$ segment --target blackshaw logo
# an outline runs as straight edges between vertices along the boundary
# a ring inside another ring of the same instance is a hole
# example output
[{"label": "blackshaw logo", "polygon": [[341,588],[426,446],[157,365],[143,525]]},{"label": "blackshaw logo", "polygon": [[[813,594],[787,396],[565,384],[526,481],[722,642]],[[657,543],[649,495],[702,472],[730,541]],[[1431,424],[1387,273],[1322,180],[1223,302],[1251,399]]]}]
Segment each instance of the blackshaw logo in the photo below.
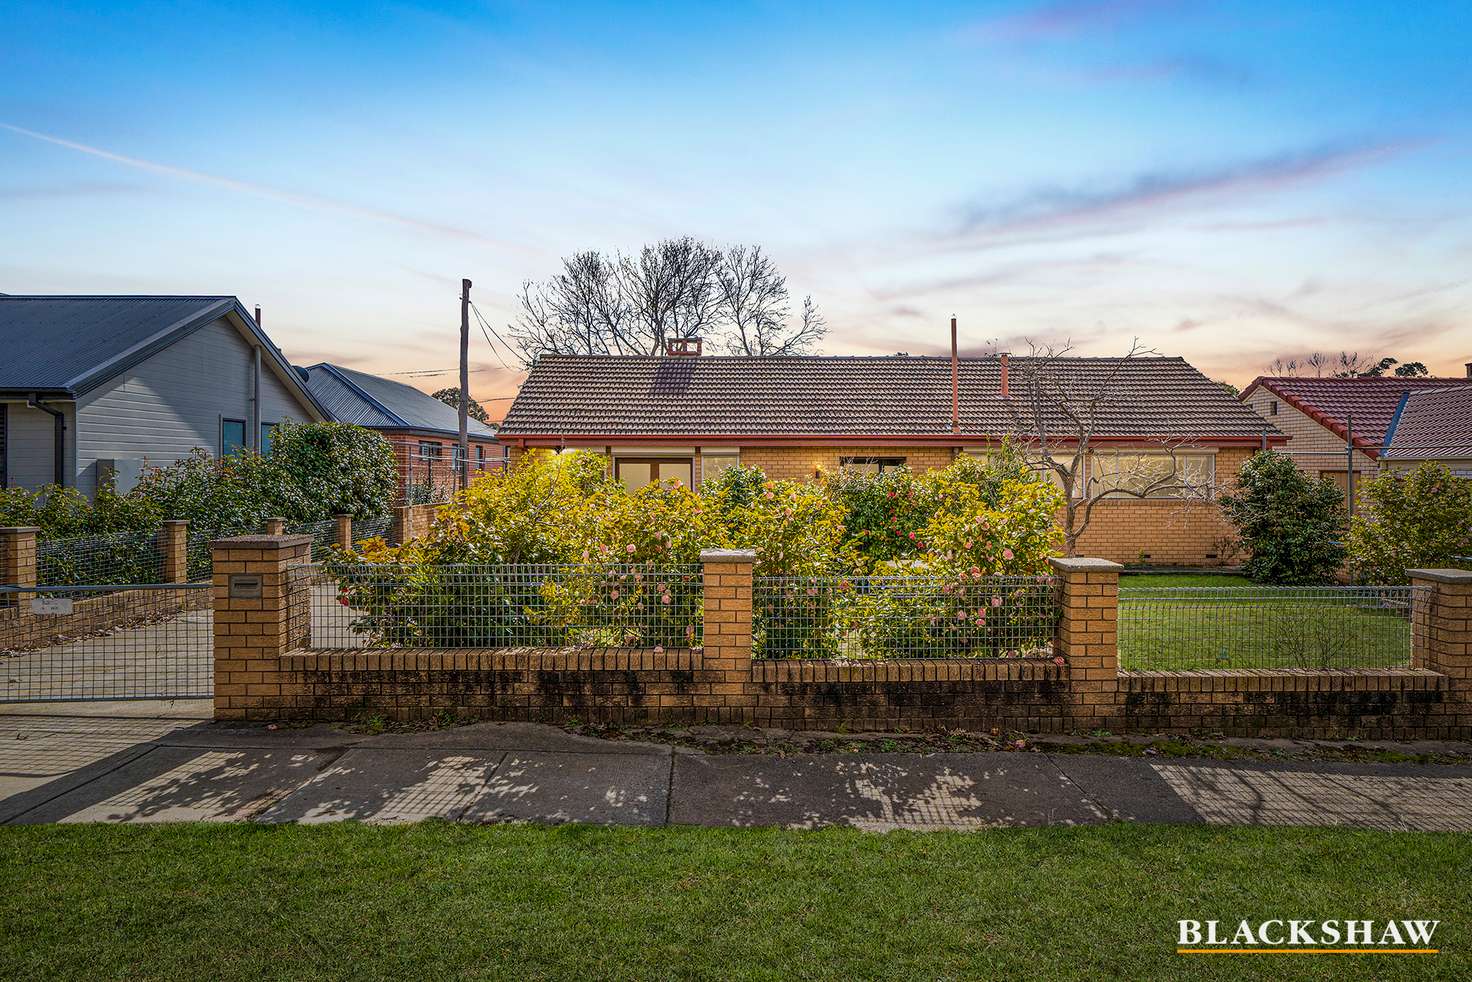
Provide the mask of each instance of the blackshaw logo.
[{"label": "blackshaw logo", "polygon": [[1269,919],[1258,922],[1244,920],[1237,922],[1178,920],[1178,954],[1306,954],[1329,955],[1379,954],[1437,954],[1440,950],[1432,946],[1434,935],[1441,922],[1437,920],[1294,920]]}]

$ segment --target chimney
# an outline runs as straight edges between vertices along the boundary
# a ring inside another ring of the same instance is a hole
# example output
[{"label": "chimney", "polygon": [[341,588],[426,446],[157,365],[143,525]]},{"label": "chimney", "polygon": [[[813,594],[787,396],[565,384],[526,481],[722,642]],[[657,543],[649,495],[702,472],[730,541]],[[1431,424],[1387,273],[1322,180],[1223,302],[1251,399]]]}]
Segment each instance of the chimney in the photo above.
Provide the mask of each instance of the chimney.
[{"label": "chimney", "polygon": [[1009,386],[1009,352],[1004,351],[999,353],[1000,367],[1000,382],[999,393],[1001,397],[1006,398],[1010,397]]},{"label": "chimney", "polygon": [[951,336],[951,377],[952,399],[952,433],[959,433],[959,373],[957,327],[957,318],[953,315],[950,322]]},{"label": "chimney", "polygon": [[669,338],[665,346],[665,354],[670,357],[696,357],[701,355],[703,351],[703,339],[699,337]]},{"label": "chimney", "polygon": [[254,319],[258,327],[261,326],[262,314],[260,305],[256,304],[254,308]]},{"label": "chimney", "polygon": [[1468,378],[1472,378],[1472,362],[1465,363],[1466,374]]}]

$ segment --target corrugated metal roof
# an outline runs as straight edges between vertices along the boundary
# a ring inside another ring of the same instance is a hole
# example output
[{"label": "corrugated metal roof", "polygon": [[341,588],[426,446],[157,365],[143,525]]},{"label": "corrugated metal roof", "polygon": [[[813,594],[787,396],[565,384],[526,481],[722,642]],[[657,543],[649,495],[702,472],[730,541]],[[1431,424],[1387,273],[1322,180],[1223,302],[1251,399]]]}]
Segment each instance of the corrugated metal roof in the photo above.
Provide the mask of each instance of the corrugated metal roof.
[{"label": "corrugated metal roof", "polygon": [[1472,384],[1411,392],[1406,395],[1383,456],[1388,460],[1472,459]]},{"label": "corrugated metal roof", "polygon": [[[943,436],[951,433],[951,365],[949,357],[871,356],[742,357],[560,356],[539,357],[502,423],[501,436],[868,435]],[[1278,431],[1181,358],[1074,358],[1056,359],[1056,377],[1079,394],[1107,390],[1114,394],[1097,415],[1097,436],[1254,437]],[[1013,411],[1027,413],[1023,400],[1002,398],[999,358],[962,358],[958,369],[961,435],[998,436],[1017,430]],[[1015,387],[1034,360],[1015,356],[1009,360]],[[1062,437],[1069,434],[1061,419],[1052,421]]]},{"label": "corrugated metal roof", "polygon": [[0,296],[0,389],[83,390],[88,379],[131,352],[188,325],[222,315],[237,303],[234,297],[216,296]]},{"label": "corrugated metal roof", "polygon": [[[407,384],[327,363],[320,363],[305,369],[308,387],[335,419],[377,429],[403,429],[434,432],[458,437],[458,413],[456,409]],[[486,438],[495,436],[495,430],[472,418],[467,422],[470,435]]]}]

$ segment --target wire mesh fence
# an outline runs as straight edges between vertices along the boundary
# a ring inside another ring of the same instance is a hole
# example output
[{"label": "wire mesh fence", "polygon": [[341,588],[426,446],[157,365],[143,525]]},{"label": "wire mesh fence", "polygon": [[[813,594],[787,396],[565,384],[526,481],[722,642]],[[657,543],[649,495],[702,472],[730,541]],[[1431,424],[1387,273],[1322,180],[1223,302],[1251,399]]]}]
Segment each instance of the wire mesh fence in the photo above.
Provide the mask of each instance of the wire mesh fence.
[{"label": "wire mesh fence", "polygon": [[388,538],[392,529],[393,519],[389,514],[353,521],[352,536],[354,543],[373,538]]},{"label": "wire mesh fence", "polygon": [[37,544],[37,582],[48,585],[131,584],[157,582],[161,577],[161,556],[158,543],[158,533],[154,531],[124,531],[84,537],[59,538],[40,540]]},{"label": "wire mesh fence", "polygon": [[311,555],[314,562],[319,562],[328,557],[336,543],[337,529],[336,520],[330,518],[312,522],[303,522],[288,524],[285,531],[289,534],[298,535],[308,535],[312,537]]},{"label": "wire mesh fence", "polygon": [[758,577],[753,583],[754,657],[872,659],[966,657],[1050,657],[1057,616],[1056,583],[1052,577],[974,577],[964,576]]},{"label": "wire mesh fence", "polygon": [[621,647],[693,648],[702,644],[702,571],[699,565],[633,565],[608,567],[575,565],[455,565],[332,564],[301,568],[292,577],[292,636],[318,648]]},{"label": "wire mesh fence", "polygon": [[1412,611],[1429,600],[1425,588],[1407,586],[1281,587],[1161,587],[1121,588],[1119,596],[1118,651],[1122,670],[1175,671],[1209,669],[1338,669],[1407,667],[1410,663]]},{"label": "wire mesh fence", "polygon": [[192,583],[211,580],[212,572],[212,553],[211,542],[217,539],[235,536],[261,534],[262,528],[241,527],[211,530],[196,529],[192,525],[186,539],[186,560],[187,578]]},{"label": "wire mesh fence", "polygon": [[150,698],[203,698],[212,695],[213,676],[211,591],[208,584],[146,584],[128,588],[71,586],[0,587],[0,701],[55,701]]}]

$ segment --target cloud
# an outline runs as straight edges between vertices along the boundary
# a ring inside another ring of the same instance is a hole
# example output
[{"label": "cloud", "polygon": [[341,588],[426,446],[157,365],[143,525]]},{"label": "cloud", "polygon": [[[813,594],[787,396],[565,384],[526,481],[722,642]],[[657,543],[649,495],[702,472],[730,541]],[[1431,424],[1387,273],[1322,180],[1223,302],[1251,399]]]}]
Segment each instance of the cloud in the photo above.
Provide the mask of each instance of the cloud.
[{"label": "cloud", "polygon": [[322,196],[301,193],[128,156],[78,142],[0,122],[0,128],[39,141],[45,142],[141,171],[179,180],[272,199],[312,210],[340,214],[385,224],[400,226],[448,238],[492,244],[502,244],[471,230],[452,225],[424,220],[394,212],[337,200]]},{"label": "cloud", "polygon": [[1244,69],[1210,57],[1198,55],[1180,55],[1151,61],[1110,63],[1077,71],[1074,76],[1084,82],[1113,82],[1126,83],[1180,80],[1215,84],[1244,85],[1252,80],[1251,73]]},{"label": "cloud", "polygon": [[1115,185],[1070,188],[1040,187],[1004,201],[974,202],[960,206],[953,235],[992,234],[1037,230],[1099,221],[1221,196],[1259,193],[1320,179],[1383,161],[1425,144],[1425,140],[1393,140],[1347,146],[1322,147],[1212,168],[1174,172],[1160,171],[1145,172]]},{"label": "cloud", "polygon": [[1071,38],[1084,34],[1110,30],[1153,11],[1175,5],[1171,0],[1058,0],[1031,9],[1001,16],[973,25],[962,32],[964,38],[977,41],[1044,41]]},{"label": "cloud", "polygon": [[1182,333],[1193,331],[1205,325],[1206,321],[1190,318],[1182,318],[1176,323],[1172,329],[1173,332]]}]

